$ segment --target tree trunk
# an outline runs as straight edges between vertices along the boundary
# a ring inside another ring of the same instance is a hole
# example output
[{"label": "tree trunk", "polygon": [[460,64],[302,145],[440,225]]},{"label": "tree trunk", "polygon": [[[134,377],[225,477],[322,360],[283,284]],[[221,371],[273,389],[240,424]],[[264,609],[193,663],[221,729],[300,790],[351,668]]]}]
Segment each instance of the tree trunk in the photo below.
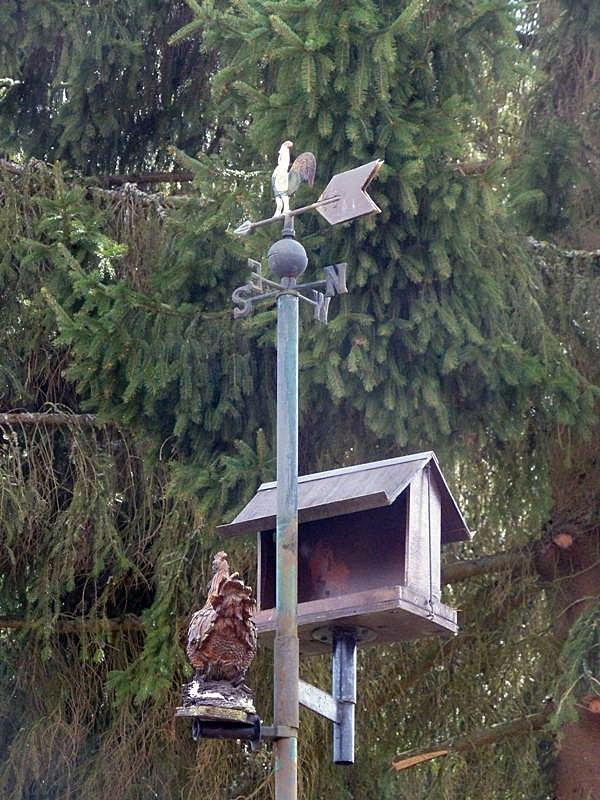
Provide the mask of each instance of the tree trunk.
[{"label": "tree trunk", "polygon": [[[600,482],[593,452],[587,460],[580,451],[567,475],[559,470],[554,478],[556,515],[537,554],[536,567],[543,580],[553,582],[548,590],[549,608],[558,645],[564,647],[581,615],[600,603],[600,524],[597,518],[600,512]],[[600,694],[593,696],[582,694],[577,685],[566,688],[576,697],[577,720],[562,727],[557,740],[556,800],[600,800]],[[554,700],[558,706],[562,698],[557,696]],[[600,675],[596,674],[594,678],[600,681]]]}]

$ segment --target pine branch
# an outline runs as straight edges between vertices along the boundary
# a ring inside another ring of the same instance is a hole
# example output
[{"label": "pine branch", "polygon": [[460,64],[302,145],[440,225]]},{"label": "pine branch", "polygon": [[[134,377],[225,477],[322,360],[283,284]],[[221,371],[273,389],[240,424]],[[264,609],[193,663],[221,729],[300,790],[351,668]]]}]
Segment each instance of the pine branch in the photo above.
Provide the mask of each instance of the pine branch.
[{"label": "pine branch", "polygon": [[172,198],[158,193],[152,193],[141,190],[133,183],[124,183],[121,189],[105,189],[94,186],[87,186],[87,195],[107,198],[121,203],[125,199],[129,199],[136,203],[147,206],[151,206],[155,208],[159,215],[164,212],[167,207],[173,206]]},{"label": "pine branch", "polygon": [[466,736],[452,738],[432,746],[410,750],[400,754],[392,761],[392,766],[397,772],[425,762],[454,753],[464,752],[499,742],[515,736],[527,734],[544,728],[550,717],[551,711],[550,707],[543,711],[504,723],[500,723],[484,729],[480,729]]}]

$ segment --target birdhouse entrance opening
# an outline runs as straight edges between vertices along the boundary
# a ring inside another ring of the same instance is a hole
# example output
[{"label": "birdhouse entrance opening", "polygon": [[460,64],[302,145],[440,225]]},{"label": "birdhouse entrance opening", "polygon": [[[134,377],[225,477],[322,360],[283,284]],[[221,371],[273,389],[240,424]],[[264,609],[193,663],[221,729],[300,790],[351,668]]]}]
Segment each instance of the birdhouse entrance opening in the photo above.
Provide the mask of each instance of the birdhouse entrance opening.
[{"label": "birdhouse entrance opening", "polygon": [[[298,602],[302,603],[400,584],[405,586],[406,578],[407,507],[407,492],[403,492],[392,505],[303,523],[298,554]],[[259,584],[258,601],[260,611],[275,608],[275,530],[261,532],[259,540]]]}]

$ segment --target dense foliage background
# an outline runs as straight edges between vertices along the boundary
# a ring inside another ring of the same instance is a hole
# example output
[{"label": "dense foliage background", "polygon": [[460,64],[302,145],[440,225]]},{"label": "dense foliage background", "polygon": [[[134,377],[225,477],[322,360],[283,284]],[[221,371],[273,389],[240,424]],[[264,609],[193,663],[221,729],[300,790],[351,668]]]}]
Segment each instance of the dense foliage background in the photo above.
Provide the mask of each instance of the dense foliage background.
[{"label": "dense foliage background", "polygon": [[[330,725],[303,711],[300,740],[302,798],[598,798],[600,746],[600,488],[598,432],[600,258],[598,233],[600,14],[592,0],[521,3],[509,0],[271,1],[204,2],[7,0],[0,7],[0,570],[0,788],[6,798],[269,798],[273,792],[269,750],[252,754],[229,742],[193,744],[172,713],[188,671],[182,645],[190,612],[203,598],[217,523],[230,519],[263,480],[274,478],[274,311],[233,324],[230,292],[246,279],[246,258],[264,258],[272,231],[237,240],[231,232],[241,219],[271,214],[270,176],[280,142],[288,138],[317,155],[319,191],[331,174],[380,156],[386,164],[372,190],[383,214],[335,230],[307,215],[296,225],[314,269],[332,260],[348,260],[350,294],[336,301],[328,328],[303,319],[301,345],[301,472],[434,448],[476,534],[472,543],[447,549],[445,562],[469,561],[470,573],[447,570],[445,600],[459,609],[462,631],[457,638],[360,651],[357,767],[330,766]],[[460,744],[448,756],[401,771],[389,769],[397,754],[450,740]],[[251,675],[263,717],[270,718],[271,655],[262,651]],[[230,551],[235,566],[253,581],[254,548],[246,541]],[[329,659],[303,660],[303,678],[328,686]],[[501,738],[493,725],[513,721],[530,732]],[[472,734],[491,729],[491,744]],[[315,198],[305,187],[295,202]]]}]

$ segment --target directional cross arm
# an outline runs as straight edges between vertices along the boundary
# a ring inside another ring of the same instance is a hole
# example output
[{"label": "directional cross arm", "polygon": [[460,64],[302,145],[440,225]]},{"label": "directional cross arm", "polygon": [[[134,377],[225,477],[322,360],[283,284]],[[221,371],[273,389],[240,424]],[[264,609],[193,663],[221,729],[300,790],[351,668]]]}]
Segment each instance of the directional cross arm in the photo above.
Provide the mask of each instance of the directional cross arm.
[{"label": "directional cross arm", "polygon": [[[235,289],[231,296],[236,306],[232,312],[235,319],[247,317],[252,313],[254,305],[264,301],[272,301],[281,294],[294,294],[304,301],[314,306],[314,317],[321,322],[327,325],[330,300],[334,295],[347,293],[346,278],[347,263],[342,262],[324,267],[325,279],[302,284],[291,283],[287,284],[275,282],[264,277],[260,271],[252,272],[249,282]],[[259,269],[261,263],[249,258],[249,266]],[[312,294],[312,299],[301,293],[308,292]]]},{"label": "directional cross arm", "polygon": [[232,294],[232,299],[236,306],[233,310],[234,319],[248,317],[252,312],[254,303],[275,299],[280,292],[274,291],[261,294],[257,294],[257,287],[251,283],[236,288]]}]

